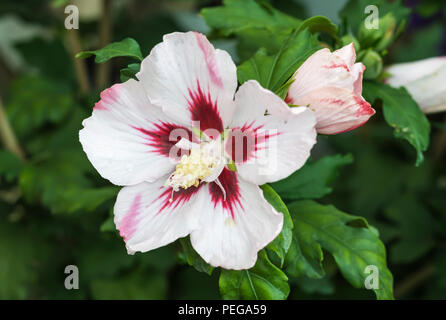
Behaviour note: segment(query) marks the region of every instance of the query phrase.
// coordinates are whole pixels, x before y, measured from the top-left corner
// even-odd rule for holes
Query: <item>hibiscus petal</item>
[[[446,57],[434,57],[425,59],[406,63],[401,63],[392,65],[386,68],[386,72],[391,75],[386,79],[386,83],[394,87],[399,87],[417,80],[427,76],[430,76],[437,72],[439,69],[446,65]]]
[[[209,184],[209,188],[200,217],[200,228],[191,232],[191,242],[194,248],[205,261],[216,267],[222,267],[226,269],[234,269],[238,270],[251,268],[255,264],[257,257],[257,252],[263,248],[269,243],[281,232],[283,221],[283,215],[276,212],[264,198],[261,189],[257,186],[237,177],[236,173],[225,169],[219,179],[226,192],[225,197],[220,188],[213,183]]]
[[[446,80],[446,57],[434,57],[413,62],[397,64],[390,66],[385,70],[392,75],[385,82],[394,87],[405,86],[411,95],[425,113],[432,113],[446,110],[446,89],[444,84]]]
[[[310,109],[315,111],[317,122],[316,128],[319,133],[326,134],[335,134],[345,132],[357,128],[366,122],[376,111],[361,97],[346,89],[335,87],[327,87],[312,91],[311,93],[297,100],[299,105],[308,105]],[[293,112],[300,112],[301,107],[296,108],[292,108]]]
[[[362,90],[362,85],[357,84],[358,79],[362,79],[362,75],[364,68],[361,63],[353,64],[355,57],[354,49],[353,45],[349,45],[332,53],[329,49],[325,48],[318,51],[307,59],[296,72],[294,76],[295,80],[291,85],[288,92],[288,103],[297,104],[296,102],[299,98],[308,94],[312,91],[319,88],[330,86],[334,86],[343,88],[362,94],[356,90]]]
[[[237,86],[236,69],[235,65],[227,52],[214,48],[203,34],[195,32],[180,33],[176,32],[163,36],[163,42],[154,47],[149,56],[142,61],[141,70],[136,77],[141,80],[150,99],[153,103],[161,106],[165,112],[185,125],[190,125],[190,121],[200,121],[200,128],[203,132],[208,129],[215,129],[221,132],[231,119],[233,111],[233,97]]]
[[[306,161],[313,146],[316,142],[315,117],[311,110],[303,110],[298,114],[294,114],[284,101],[272,92],[261,87],[257,81],[252,80],[244,83],[235,95],[236,111],[231,125],[232,129],[226,147],[228,153],[232,155],[234,161],[237,166],[238,173],[245,179],[256,184],[262,184],[279,180],[284,178],[300,168]]]
[[[146,181],[153,181],[173,170],[175,166],[175,161],[180,149],[173,147],[182,137],[190,140],[191,134],[189,130],[175,124],[174,120],[165,115],[160,108],[151,104],[139,82],[132,79],[127,82],[115,85],[101,93],[101,100],[95,105],[92,116],[83,121],[84,128],[79,133],[80,141],[90,161],[102,176],[117,185],[130,185]]]
[[[346,64],[350,67],[354,64],[356,59],[356,55],[353,43],[351,43],[339,49],[334,51],[333,54],[342,59],[343,59]]]
[[[440,112],[446,110],[446,64],[445,64],[434,72],[412,82],[405,84],[405,86],[413,98],[419,105],[423,112],[430,113]]]
[[[352,75],[355,80],[353,86],[353,91],[356,95],[361,96],[362,96],[362,89],[363,75],[366,68],[362,63],[355,63],[351,69],[352,71]]]
[[[185,189],[172,193],[172,189],[164,186],[168,175],[152,183],[142,183],[132,186],[125,187],[119,192],[114,209],[114,222],[121,235],[126,243],[127,250],[131,254],[138,251],[145,252],[168,244],[181,237],[187,236],[190,232],[198,227],[197,212],[200,211],[206,192],[199,192],[202,186]]]

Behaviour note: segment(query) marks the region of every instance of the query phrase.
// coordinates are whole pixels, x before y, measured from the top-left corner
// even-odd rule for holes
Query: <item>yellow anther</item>
[[[210,154],[207,148],[201,146],[198,148],[194,148],[191,150],[189,155],[183,155],[178,163],[174,172],[167,180],[165,184],[167,186],[171,186],[175,192],[181,188],[186,189],[192,186],[197,187],[201,181],[210,175],[218,163],[216,158]]]

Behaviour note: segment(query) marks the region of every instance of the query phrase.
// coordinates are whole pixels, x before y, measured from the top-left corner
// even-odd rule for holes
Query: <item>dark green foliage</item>
[[[285,204],[277,193],[270,186],[265,184],[266,185],[261,186],[265,200],[269,202],[277,212],[283,213],[283,225],[281,233],[266,247],[274,252],[275,252],[280,260],[280,266],[282,267],[287,253],[290,247],[292,239],[292,235],[293,223],[289,213],[288,209]]]
[[[370,265],[376,266],[379,271],[379,288],[374,291],[378,299],[393,299],[393,278],[386,264],[385,247],[376,234],[375,230],[369,226],[363,218],[345,214],[332,206],[323,206],[312,201],[293,202],[289,206],[294,224],[294,232],[297,242],[295,249],[296,253],[291,249],[286,261],[290,261],[289,269],[293,273],[313,278],[318,278],[323,274],[321,268],[322,253],[321,247],[332,254],[343,275],[354,287],[363,288],[366,275],[365,268]],[[293,271],[293,266],[298,269]]]
[[[284,272],[282,271],[269,261],[268,257],[265,251],[260,251],[256,265],[251,269],[238,271],[222,269],[219,281],[220,291],[223,299],[247,299],[251,300],[268,299],[281,300],[286,299],[289,293],[289,286],[287,282],[288,279]]]
[[[310,34],[307,30],[300,32],[294,32],[290,34],[283,44],[278,53],[273,56],[269,56],[264,49],[260,49],[253,57],[239,66],[237,71],[239,82],[242,83],[251,79],[257,80],[262,86],[276,92],[282,87],[298,68],[309,56],[320,48],[315,37]]]
[[[302,168],[283,180],[270,184],[283,198],[288,200],[309,199],[318,199],[332,192],[330,185],[338,176],[338,169],[342,166],[353,163],[353,159],[351,155],[347,155],[343,156],[339,155],[327,156],[315,162],[306,163]]]
[[[271,6],[264,2],[262,3],[252,0],[241,1],[235,0],[224,0],[224,6],[215,8],[209,8],[203,9],[201,13],[209,26],[220,31],[227,36],[247,29],[264,28],[271,29],[277,27],[287,28],[300,26],[301,21],[283,13],[275,9]]]
[[[134,64],[129,64],[127,67],[120,70],[120,78],[122,82],[124,82],[132,78],[132,79],[136,79],[135,75],[140,69],[140,64],[136,63]]]
[[[416,165],[420,165],[424,159],[423,152],[427,150],[429,143],[430,125],[427,119],[416,103],[409,94],[405,88],[396,89],[384,84],[369,82],[364,83],[364,95],[368,101],[372,102],[378,100],[382,100],[384,118],[390,126],[394,128],[394,133],[396,137],[406,139],[416,150],[417,154],[416,161]]]
[[[58,123],[66,116],[73,103],[73,99],[70,89],[67,85],[35,76],[28,75],[16,79],[11,86],[6,108],[12,125],[14,129],[20,137],[28,136],[35,130],[48,123]]]

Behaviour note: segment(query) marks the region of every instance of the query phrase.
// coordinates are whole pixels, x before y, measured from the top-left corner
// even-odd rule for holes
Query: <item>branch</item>
[[[409,292],[415,289],[436,272],[435,267],[432,265],[428,264],[416,272],[412,274],[395,287],[395,298],[400,298],[404,296]]]
[[[71,29],[66,31],[68,44],[68,49],[73,60],[76,76],[81,93],[85,93],[89,92],[90,88],[88,77],[87,68],[85,64],[85,60],[81,59],[76,59],[75,56],[78,52],[83,51],[80,42],[79,31],[75,29]]]
[[[104,0],[103,5],[102,16],[99,24],[99,28],[100,48],[104,47],[111,42],[112,38],[112,0]],[[96,85],[98,89],[104,89],[108,84],[110,77],[110,61],[106,61],[108,62],[103,63],[98,66],[96,77]]]
[[[2,103],[1,98],[0,99],[0,138],[2,143],[6,149],[16,155],[20,160],[25,161],[25,154],[20,146],[16,137],[11,127]]]

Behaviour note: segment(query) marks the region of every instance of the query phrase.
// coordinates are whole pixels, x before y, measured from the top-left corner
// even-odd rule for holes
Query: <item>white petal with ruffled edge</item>
[[[190,138],[187,129],[175,125],[173,120],[164,114],[160,108],[151,104],[138,82],[132,79],[124,83],[114,85],[101,93],[101,99],[95,106],[92,116],[83,121],[84,128],[79,133],[80,141],[90,161],[102,176],[117,185],[130,185],[146,181],[153,181],[173,170],[175,166],[175,157],[168,158],[171,148],[181,137]]]
[[[385,70],[391,75],[386,79],[386,83],[394,87],[405,86],[411,95],[425,113],[429,113],[440,112],[446,110],[446,86],[444,85],[446,80],[446,57],[435,57],[412,62],[396,64],[389,67]]]
[[[428,113],[440,112],[446,110],[446,64],[445,64],[434,72],[412,82],[405,84],[405,86],[413,98],[419,105],[423,112]]]
[[[190,238],[192,245],[204,260],[213,266],[237,270],[248,269],[254,266],[257,258],[257,253],[275,238],[281,232],[283,221],[283,215],[276,212],[264,198],[261,189],[257,186],[239,178],[236,182],[236,187],[239,194],[239,204],[235,203],[230,207],[222,201],[217,201],[213,193],[218,192],[216,187],[212,193],[208,193],[200,218],[200,228],[191,232]]]
[[[141,65],[141,70],[136,76],[142,83],[151,101],[162,107],[166,113],[184,124],[190,125],[190,120],[202,121],[205,130],[210,126],[207,122],[212,124],[213,129],[220,129],[219,118],[222,122],[223,127],[227,125],[231,118],[234,106],[232,101],[237,86],[236,67],[228,53],[213,47],[204,35],[197,32],[180,33],[176,32],[163,36],[163,42],[155,46],[148,57],[144,59]]]
[[[259,185],[269,182],[273,182],[285,178],[301,167],[309,157],[311,149],[316,142],[316,118],[311,110],[303,110],[298,114],[294,114],[283,100],[270,91],[262,88],[257,81],[252,80],[246,82],[241,86],[236,94],[236,111],[230,127],[235,128],[240,128],[236,134],[237,130],[228,138],[237,141],[233,145],[230,139],[227,144],[235,149],[231,152],[239,174],[245,179]],[[242,142],[244,137],[246,142]]]
[[[446,57],[434,57],[425,59],[411,62],[394,64],[386,68],[386,72],[391,75],[384,81],[390,85],[394,87],[399,87],[427,76],[430,76],[436,73],[442,67],[446,66]]]
[[[198,215],[201,210],[205,197],[206,191],[195,188],[185,191],[175,192],[171,201],[168,200],[172,197],[171,188],[163,187],[167,177],[166,176],[153,183],[143,183],[132,186],[125,187],[119,192],[114,209],[114,221],[116,226],[124,240],[129,253],[140,252],[145,252],[168,244],[179,238],[187,236],[191,231],[198,228]]]

